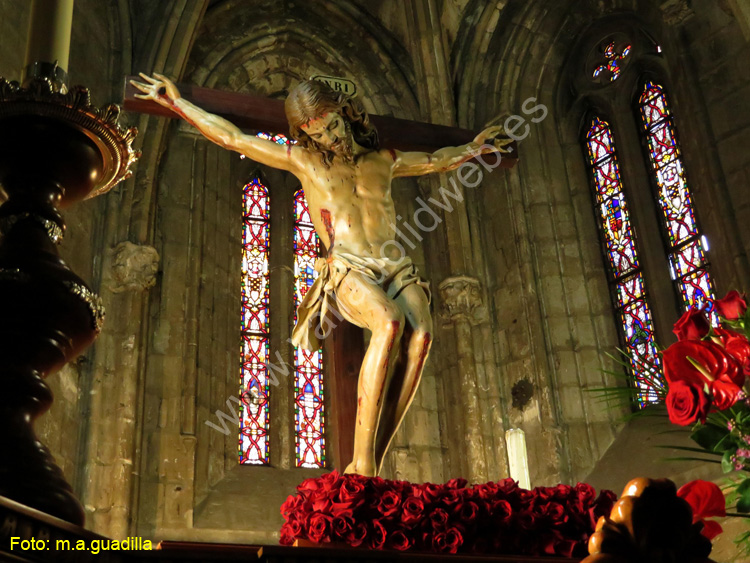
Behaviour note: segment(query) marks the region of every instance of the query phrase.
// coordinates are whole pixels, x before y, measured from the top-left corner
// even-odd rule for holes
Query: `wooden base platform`
[[[294,546],[247,546],[170,542],[161,542],[159,551],[155,551],[138,561],[166,563],[181,561],[233,562],[242,560],[253,561],[253,553],[257,553],[257,560],[266,563],[317,563],[376,562],[380,563],[392,561],[405,563],[409,562],[432,563],[578,563],[578,560],[553,557],[538,557],[439,555],[420,553],[392,551],[375,551],[357,548],[320,546],[310,547]]]
[[[134,549],[142,540],[132,537],[126,549],[112,549],[113,541],[0,496],[0,562],[67,563],[85,563],[92,562],[115,563],[162,563],[195,562],[216,563],[246,561],[257,561],[265,563],[307,563],[384,562],[388,561],[430,563],[577,563],[577,560],[551,557],[501,557],[421,554],[392,551],[376,551],[335,546],[259,546],[163,541],[151,551]]]

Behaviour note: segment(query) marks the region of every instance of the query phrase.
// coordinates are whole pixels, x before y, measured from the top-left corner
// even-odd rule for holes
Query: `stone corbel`
[[[118,293],[128,291],[144,291],[156,284],[156,277],[159,267],[159,255],[155,248],[145,245],[137,245],[126,241],[118,244],[112,251],[112,261],[107,285],[113,293]]]
[[[442,303],[441,317],[449,323],[461,320],[467,320],[473,324],[479,324],[488,320],[488,313],[484,303],[481,285],[478,279],[468,276],[455,276],[445,279],[439,286],[439,291]]]
[[[659,9],[662,13],[665,23],[671,26],[679,26],[694,15],[690,0],[665,0],[660,3]]]

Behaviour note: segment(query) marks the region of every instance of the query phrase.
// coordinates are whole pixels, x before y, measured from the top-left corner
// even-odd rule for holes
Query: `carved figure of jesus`
[[[346,320],[372,332],[359,375],[353,459],[344,472],[373,476],[378,473],[387,449],[415,395],[432,341],[429,284],[420,278],[411,260],[394,244],[396,216],[391,190],[392,178],[450,171],[478,154],[500,151],[511,142],[500,127],[485,128],[469,145],[442,148],[432,153],[380,149],[377,133],[360,103],[318,81],[302,81],[289,95],[284,104],[292,137],[298,143],[287,147],[243,132],[227,120],[209,113],[183,99],[173,83],[157,73],[152,77],[140,74],[144,82],[131,81],[140,91],[139,98],[153,100],[178,114],[216,144],[238,152],[258,162],[293,173],[302,185],[316,232],[327,249],[327,255],[315,265],[319,275],[299,307],[297,324],[293,332],[293,344],[309,350],[318,350],[321,336],[320,323],[329,310],[335,310]]]

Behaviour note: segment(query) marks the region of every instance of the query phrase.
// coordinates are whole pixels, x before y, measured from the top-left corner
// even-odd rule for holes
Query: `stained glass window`
[[[711,316],[715,325],[719,320],[714,310],[714,292],[705,254],[705,241],[702,237],[696,222],[690,191],[686,181],[683,162],[666,96],[662,87],[649,81],[645,86],[639,100],[642,131],[646,139],[649,158],[655,178],[662,215],[669,242],[669,260],[672,277],[678,285],[685,308],[695,307],[704,308]]]
[[[241,464],[265,465],[269,464],[269,385],[267,364],[269,347],[269,282],[268,278],[269,250],[269,199],[267,189],[257,178],[243,188],[243,252],[242,257],[241,316],[241,385],[239,458]]]
[[[609,77],[609,81],[615,81],[620,75],[625,60],[630,54],[632,47],[630,44],[617,45],[614,41],[603,46],[604,62],[596,67],[593,72],[593,77],[601,79]]]
[[[295,382],[295,437],[297,466],[319,468],[325,466],[325,438],[324,434],[325,414],[323,404],[323,369],[322,350],[310,352],[297,347],[294,352]],[[302,189],[294,194],[294,258],[295,286],[294,299],[295,311],[316,278],[314,265],[319,253],[319,240],[311,220],[310,212]]]
[[[654,387],[660,385],[660,360],[655,345],[652,317],[646,297],[633,229],[626,199],[623,190],[612,131],[608,123],[598,118],[594,118],[586,137],[590,165],[594,181],[596,204],[608,259],[611,278],[615,288],[617,305],[635,384],[639,390],[639,401],[642,406],[657,399]]]
[[[277,144],[284,145],[296,144],[296,142],[287,138],[286,136],[279,134],[273,134],[265,132],[260,132],[255,136],[265,139],[270,140],[277,143]]]

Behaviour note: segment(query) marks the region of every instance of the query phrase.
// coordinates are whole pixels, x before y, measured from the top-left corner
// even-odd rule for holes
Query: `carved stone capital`
[[[665,23],[671,26],[679,26],[694,15],[690,0],[665,0],[660,3],[659,9],[662,13]]]
[[[442,317],[449,321],[466,320],[476,324],[487,321],[487,313],[483,298],[482,288],[478,279],[468,276],[453,276],[444,280],[438,287],[442,303]]]
[[[113,255],[109,287],[115,293],[127,291],[143,291],[155,285],[156,281],[156,274],[159,268],[159,255],[155,248],[144,245],[138,245],[125,241],[117,245],[113,250]]]

